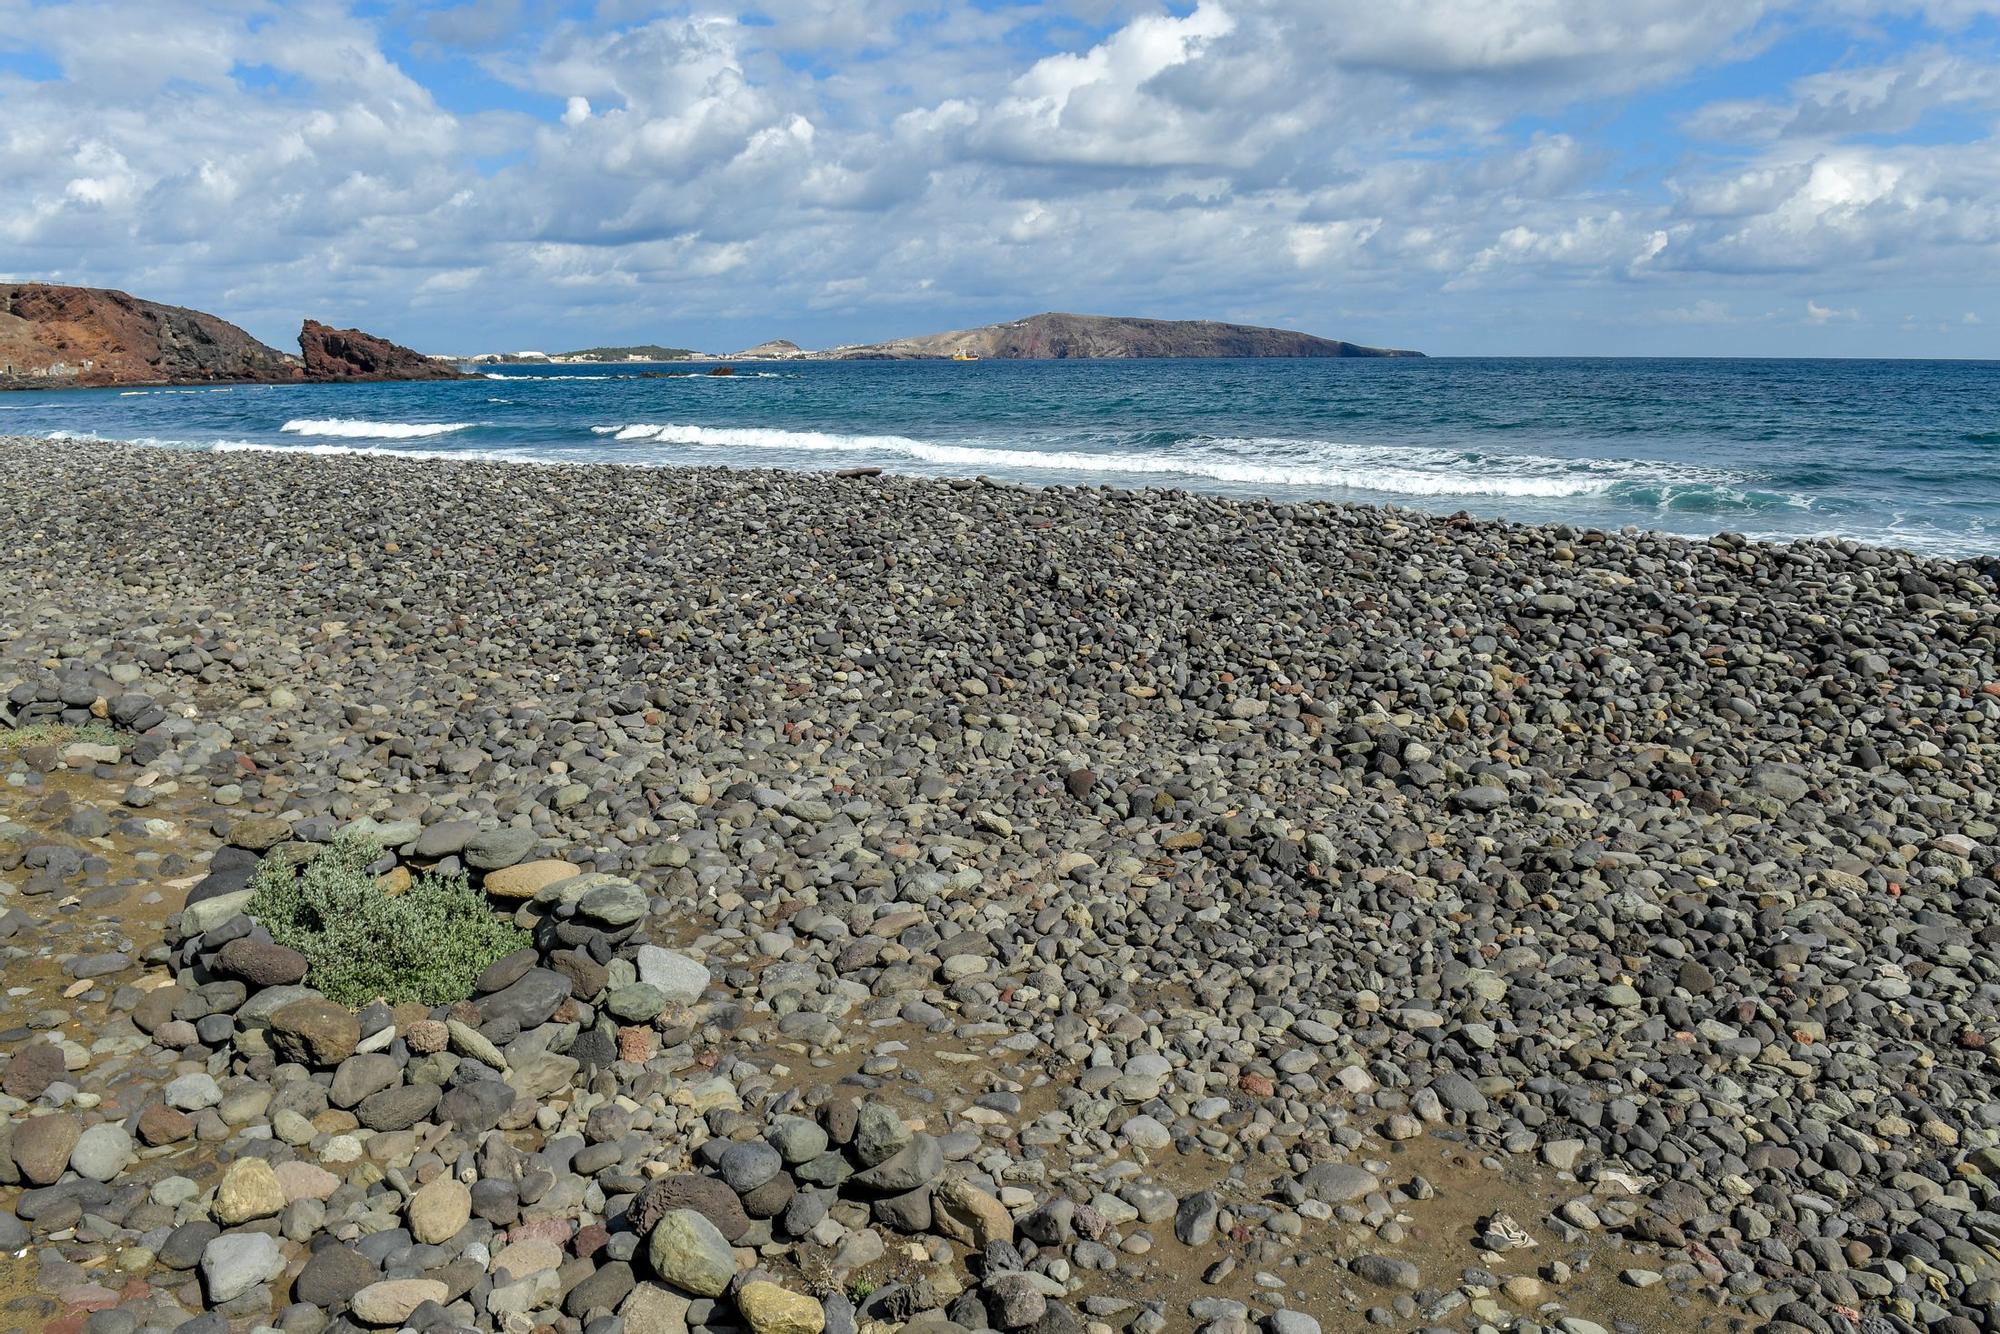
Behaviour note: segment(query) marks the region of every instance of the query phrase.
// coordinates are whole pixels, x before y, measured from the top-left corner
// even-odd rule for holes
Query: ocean
[[[1726,530],[1774,540],[1835,536],[1944,554],[2000,553],[2000,362],[1434,358],[1422,360],[1242,360],[1101,362],[737,362],[734,376],[641,374],[691,367],[499,367],[470,382],[34,392],[0,396],[0,434],[56,434],[215,450],[366,451],[431,457],[825,470],[868,465],[930,476],[986,475],[1031,484],[1177,488],[1228,495],[1337,500],[1610,529],[1628,525],[1700,537]]]

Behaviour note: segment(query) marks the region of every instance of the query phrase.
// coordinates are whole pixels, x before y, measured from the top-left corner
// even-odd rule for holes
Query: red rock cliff
[[[254,339],[246,331],[207,313],[141,300],[121,291],[32,283],[0,283],[0,387],[81,387],[134,384],[173,384],[218,381],[278,382],[301,379],[300,362]]]

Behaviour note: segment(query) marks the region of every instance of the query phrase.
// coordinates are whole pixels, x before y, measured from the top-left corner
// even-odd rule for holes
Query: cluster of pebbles
[[[1607,1254],[1655,1317],[1603,1318],[1616,1328],[1694,1328],[1697,1308],[1773,1331],[1982,1330],[2000,1323],[2000,1091],[1996,1091],[2000,561],[1951,562],[1832,541],[1778,547],[1188,495],[795,475],[177,452],[77,442],[0,441],[1,727],[102,718],[126,729],[124,746],[45,754],[9,775],[17,797],[52,802],[64,765],[106,784],[124,809],[63,816],[82,850],[0,827],[0,929],[20,962],[60,956],[75,1010],[0,1011],[9,1150],[0,1156],[0,1245],[28,1252],[92,1334],[156,1328],[699,1330],[1077,1330],[1601,1327],[1570,1285]],[[358,824],[412,866],[467,866],[535,936],[458,1007],[345,1011],[318,998],[242,908],[255,855],[309,849]],[[85,953],[70,925],[120,899],[89,839],[162,838],[141,895],[168,899],[158,938]],[[1456,1187],[1408,1166],[1443,1144],[1528,1189],[1414,1260],[1410,1236]]]

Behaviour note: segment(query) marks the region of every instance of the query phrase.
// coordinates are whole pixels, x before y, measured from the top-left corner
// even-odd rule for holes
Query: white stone
[[[669,1005],[684,1007],[698,1002],[711,981],[709,970],[701,964],[683,954],[652,945],[642,945],[637,952],[636,962],[640,981],[656,988],[666,997]]]

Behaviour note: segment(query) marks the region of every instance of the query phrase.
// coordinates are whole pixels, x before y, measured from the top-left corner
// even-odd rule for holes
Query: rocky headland
[[[0,440],[0,916],[0,1325],[68,1331],[459,1329],[654,1332],[1557,1330],[1983,1331],[2000,1316],[2000,1097],[1994,1068],[2000,561],[1944,561],[1832,541],[1780,547],[1190,495],[908,479],[189,452],[58,441]],[[352,980],[280,941],[262,885],[357,855],[385,900],[462,882],[522,941],[442,1003],[328,1000]]]
[[[476,378],[439,360],[356,329],[335,329],[308,318],[299,336],[304,379],[310,382],[446,380]]]
[[[1365,346],[1294,331],[1205,320],[1166,320],[1050,312],[982,327],[869,344],[843,346],[816,355],[837,359],[946,359],[961,355],[995,359],[1265,358],[1416,357],[1423,353]]]
[[[301,377],[297,360],[266,346],[240,328],[203,312],[145,301],[117,291],[33,283],[0,284],[0,387],[89,387],[128,384],[291,381]]]
[[[120,291],[39,283],[0,283],[0,389],[113,387],[210,383],[271,383],[470,378],[452,366],[357,330],[335,330],[310,319],[300,333],[301,356],[293,356],[268,347],[237,326],[203,312],[146,301]]]

